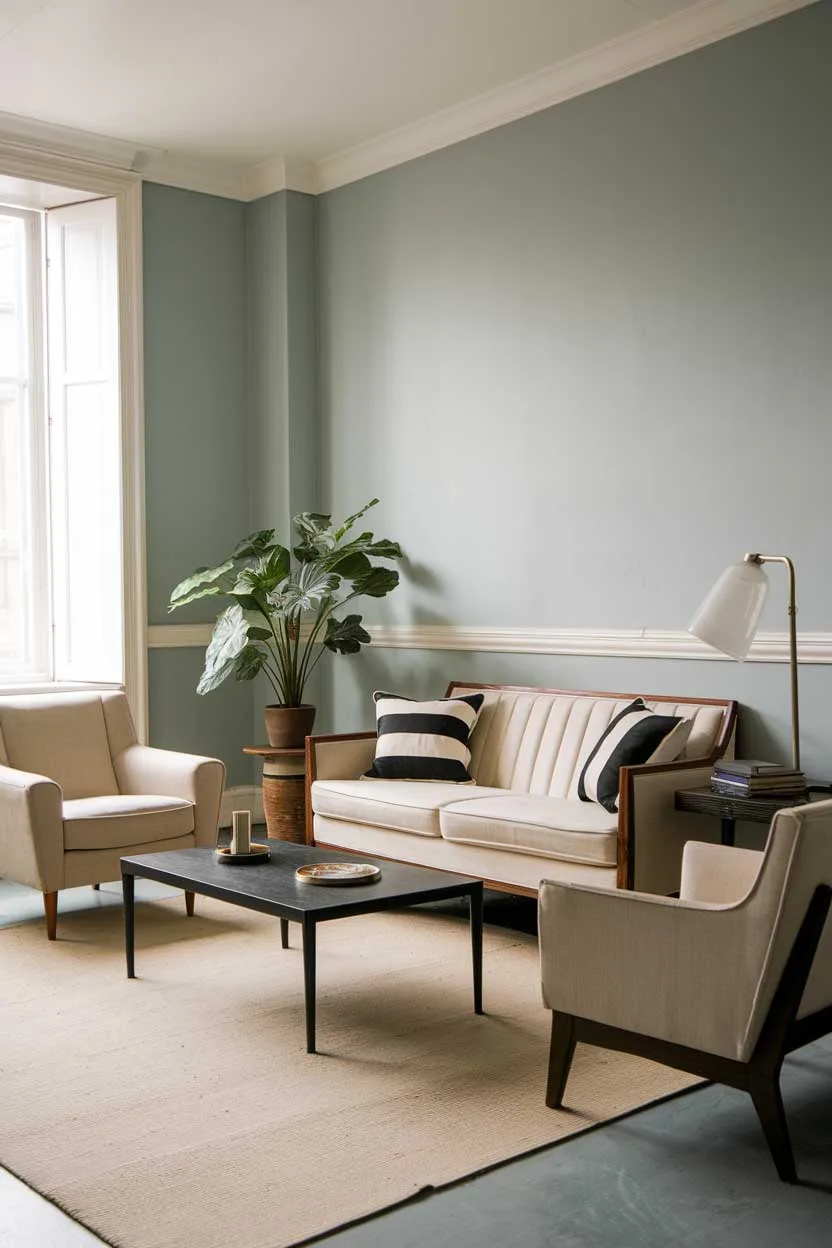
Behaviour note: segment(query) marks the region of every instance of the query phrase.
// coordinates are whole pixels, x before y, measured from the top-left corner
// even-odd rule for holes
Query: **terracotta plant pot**
[[[264,716],[267,735],[269,744],[275,748],[299,748],[304,745],[305,737],[311,732],[317,709],[314,705],[302,705],[298,707],[290,707],[279,705],[269,705],[264,707]]]

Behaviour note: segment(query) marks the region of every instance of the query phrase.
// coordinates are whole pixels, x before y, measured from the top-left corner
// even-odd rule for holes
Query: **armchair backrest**
[[[757,880],[744,905],[757,912],[755,918],[767,943],[758,980],[743,1048],[747,1053],[753,1050],[783,971],[815,890],[819,884],[832,884],[832,801],[823,801],[781,811],[774,818]],[[832,1004],[832,922],[831,918],[825,926],[798,1014],[801,1018]]]
[[[0,698],[0,764],[24,771],[47,776],[58,783],[65,799],[115,795],[119,790],[112,759],[136,739],[126,697],[122,692],[109,693],[48,694]]]

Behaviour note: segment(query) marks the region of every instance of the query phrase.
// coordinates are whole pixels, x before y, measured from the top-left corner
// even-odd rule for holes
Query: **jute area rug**
[[[329,921],[318,928],[318,1055],[305,1053],[302,970],[298,928],[291,926],[292,949],[281,951],[278,921],[198,897],[196,918],[187,920],[181,898],[137,905],[137,980],[125,979],[119,907],[61,915],[58,943],[48,945],[41,923],[0,930],[0,1163],[118,1248],[283,1248],[408,1197],[577,1132],[690,1085],[695,1080],[639,1059],[579,1046],[568,1090],[568,1111],[550,1111],[544,1104],[549,1015],[541,1006],[536,940],[492,926],[485,935],[485,1017],[473,1015],[469,931],[463,918],[424,910]]]

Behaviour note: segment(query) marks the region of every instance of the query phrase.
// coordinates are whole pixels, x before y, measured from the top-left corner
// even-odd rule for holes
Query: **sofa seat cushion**
[[[68,851],[79,850],[111,849],[174,839],[194,831],[194,807],[190,801],[173,797],[157,795],[116,795],[63,801],[64,848]]]
[[[618,816],[597,805],[564,798],[503,792],[500,796],[481,796],[444,805],[439,814],[441,835],[448,840],[540,855],[556,859],[607,867],[616,865]]]
[[[439,812],[444,805],[459,801],[460,785],[453,783],[395,780],[361,779],[357,780],[318,780],[311,785],[311,800],[314,813],[343,820],[407,832],[423,836],[440,837]],[[499,795],[502,790],[470,785],[462,790],[469,796]]]

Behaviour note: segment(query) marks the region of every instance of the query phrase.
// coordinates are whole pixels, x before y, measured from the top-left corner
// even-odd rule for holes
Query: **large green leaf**
[[[252,563],[240,570],[232,592],[236,595],[251,595],[262,598],[277,586],[288,574],[290,567],[290,552],[284,547],[279,545],[272,548],[268,554],[260,556]]]
[[[364,575],[370,571],[372,566],[366,554],[361,551],[348,548],[342,553],[333,551],[335,557],[327,560],[327,565],[331,571],[341,577],[352,580],[359,576]]]
[[[248,626],[242,608],[236,602],[222,612],[216,622],[211,640],[206,651],[204,669],[196,689],[199,694],[204,694],[217,688],[234,670],[236,660],[248,643]]]
[[[275,530],[267,529],[254,532],[241,540],[230,558],[237,560],[255,557],[267,553],[273,543]]]
[[[227,593],[230,585],[230,575],[234,569],[234,562],[230,559],[217,566],[199,568],[192,574],[179,583],[171,593],[168,610],[172,611],[192,601],[209,595]]]
[[[367,595],[373,597],[381,597],[392,591],[399,584],[399,574],[396,570],[379,567],[373,567],[369,573],[353,581],[353,592],[360,595]]]
[[[286,579],[270,597],[270,601],[278,611],[296,617],[302,613],[317,610],[323,601],[330,597],[339,584],[339,578],[318,563],[308,563],[302,565],[296,574]]]
[[[323,643],[332,652],[347,654],[357,653],[360,649],[362,644],[368,644],[371,640],[370,634],[361,625],[362,616],[356,614],[347,616],[340,621],[331,616],[327,623],[327,628]]]
[[[234,671],[237,681],[250,681],[257,676],[267,661],[268,656],[265,651],[256,645],[247,644],[236,660]]]

